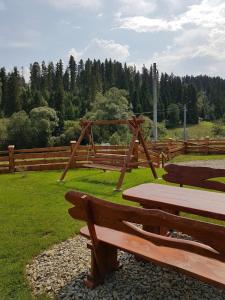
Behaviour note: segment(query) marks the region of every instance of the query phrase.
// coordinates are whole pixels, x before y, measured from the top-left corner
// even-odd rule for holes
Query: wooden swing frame
[[[116,191],[120,191],[125,175],[126,171],[128,171],[142,164],[138,162],[131,162],[131,158],[136,140],[138,140],[143,147],[147,162],[147,163],[150,168],[155,179],[158,179],[157,174],[148,151],[147,146],[141,131],[140,124],[144,123],[144,119],[138,118],[135,116],[133,116],[132,119],[116,120],[98,120],[94,121],[90,120],[81,120],[80,124],[82,128],[81,133],[78,140],[72,150],[71,155],[67,164],[61,176],[60,181],[63,181],[68,171],[72,164],[75,157],[76,152],[85,136],[88,138],[89,144],[92,148],[93,152],[96,153],[95,145],[94,144],[93,137],[91,129],[93,125],[127,125],[131,130],[133,134],[131,139],[127,153],[124,158],[123,165],[120,167],[115,165],[105,164],[97,163],[99,164],[84,164],[83,167],[88,168],[93,168],[105,170],[118,171],[121,173],[115,189]]]

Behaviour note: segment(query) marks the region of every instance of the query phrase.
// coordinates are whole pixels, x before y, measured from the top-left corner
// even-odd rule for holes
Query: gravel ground
[[[217,160],[199,160],[183,162],[178,162],[174,164],[176,164],[188,166],[205,167],[209,167],[221,169],[225,169],[225,159],[221,160],[219,159]]]
[[[90,252],[86,247],[86,239],[80,236],[76,236],[75,238],[67,240],[40,254],[26,267],[26,275],[35,295],[46,293],[53,298],[60,299],[83,299],[88,300],[129,299],[133,300],[140,299],[152,299],[173,300],[177,299],[188,300],[204,300],[208,299],[213,300],[225,300],[225,291],[219,290],[192,278],[184,275],[150,263],[136,261],[132,255],[119,251],[119,257],[120,263],[124,266],[106,278],[104,285],[99,286],[93,290],[89,290],[84,286],[83,281],[88,271],[90,264]]]

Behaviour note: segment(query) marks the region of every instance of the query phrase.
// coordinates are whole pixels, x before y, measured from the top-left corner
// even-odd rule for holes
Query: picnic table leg
[[[100,261],[102,266],[103,274],[100,274],[95,255],[93,249],[92,243],[88,243],[87,246],[91,251],[91,267],[90,272],[87,277],[85,281],[85,285],[89,288],[91,288],[91,289],[104,282],[104,276],[109,273],[118,269],[119,265],[117,258],[117,248],[114,247],[105,243],[100,243],[98,248],[96,252],[99,257],[99,261]]]

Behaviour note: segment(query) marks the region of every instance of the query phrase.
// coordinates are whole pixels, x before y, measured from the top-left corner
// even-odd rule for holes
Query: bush
[[[14,145],[18,148],[28,147],[28,148],[32,146],[33,142],[33,129],[31,125],[31,121],[29,117],[26,113],[25,111],[19,111],[21,112],[14,113],[11,117],[7,126],[9,142]]]
[[[212,129],[212,133],[214,137],[225,137],[225,126],[220,122],[216,123],[214,123]]]
[[[9,141],[8,143],[9,137],[8,139],[7,123],[8,125],[7,119],[0,119],[0,149],[6,149],[6,146],[7,148]]]

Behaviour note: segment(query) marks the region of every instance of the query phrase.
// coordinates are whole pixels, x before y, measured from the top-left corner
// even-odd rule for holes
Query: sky
[[[191,75],[206,74],[212,76],[220,76],[225,78],[225,0],[114,0],[110,1],[104,0],[0,0],[0,67],[4,66],[9,70],[15,66],[19,68],[24,67],[24,75],[28,78],[29,65],[35,61],[41,62],[42,60],[55,62],[62,58],[65,67],[71,54],[78,60],[82,58],[100,59],[111,58],[134,65],[140,68],[144,65],[149,67],[153,62],[157,63],[159,71],[171,73],[178,75]]]

